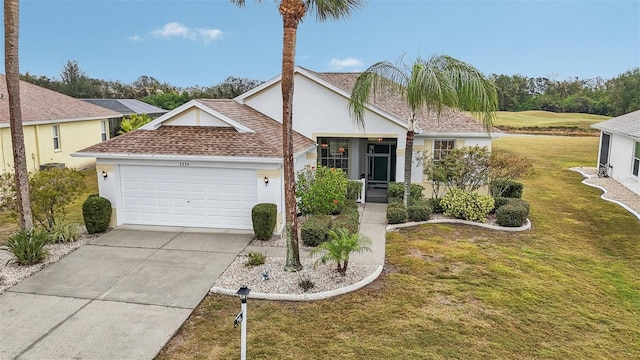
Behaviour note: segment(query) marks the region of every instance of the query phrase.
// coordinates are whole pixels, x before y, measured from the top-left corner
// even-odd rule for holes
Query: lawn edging
[[[601,186],[594,184],[589,183],[587,180],[597,177],[597,175],[588,174],[582,171],[578,168],[570,168],[570,170],[580,173],[584,178],[581,183],[588,186],[600,189],[603,192],[600,196],[603,200],[611,202],[616,204],[622,207],[633,215],[640,220],[640,214],[630,207],[624,203],[617,200],[612,199],[605,197],[608,191],[607,189]]]
[[[286,301],[312,301],[323,300],[358,290],[372,282],[379,277],[383,270],[383,266],[379,265],[374,272],[365,278],[351,285],[329,291],[305,294],[276,294],[255,292],[251,292],[248,297],[252,299]],[[213,286],[208,293],[214,293],[232,296],[237,296],[237,290],[231,290],[224,288]]]
[[[488,224],[475,222],[459,219],[435,219],[426,221],[418,222],[410,222],[399,224],[387,225],[386,230],[391,231],[400,228],[409,227],[426,224],[447,223],[462,224],[475,226],[498,231],[513,232],[518,232],[528,230],[532,227],[530,220],[527,218],[524,225],[517,227],[505,227],[497,225]]]

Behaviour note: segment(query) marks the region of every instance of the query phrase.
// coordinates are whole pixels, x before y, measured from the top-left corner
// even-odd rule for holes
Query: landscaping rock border
[[[524,225],[519,227],[505,227],[497,225],[482,223],[474,222],[460,219],[446,218],[442,218],[419,222],[409,222],[401,224],[387,225],[386,230],[391,231],[400,228],[408,227],[426,224],[445,223],[449,223],[470,225],[484,228],[498,231],[515,232],[525,231],[530,229],[532,225],[529,219],[527,218]]]

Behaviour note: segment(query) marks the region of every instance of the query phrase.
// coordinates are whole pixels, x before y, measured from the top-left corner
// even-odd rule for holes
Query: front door
[[[395,145],[390,142],[369,142],[367,145],[367,163],[366,186],[366,202],[387,202],[387,192],[388,184],[392,179],[392,150]]]

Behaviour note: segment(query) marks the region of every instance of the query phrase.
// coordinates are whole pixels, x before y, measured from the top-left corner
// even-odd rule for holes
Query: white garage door
[[[251,208],[257,203],[256,170],[207,168],[136,166],[121,166],[121,183],[123,202],[123,223],[130,224],[240,229],[252,229]]]

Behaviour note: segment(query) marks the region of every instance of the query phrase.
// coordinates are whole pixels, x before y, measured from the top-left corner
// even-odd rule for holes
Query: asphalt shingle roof
[[[434,112],[428,112],[425,108],[417,117],[415,125],[424,132],[433,133],[481,133],[486,134],[487,132],[483,125],[472,117],[460,112],[449,109],[443,110],[439,119]],[[400,120],[406,123],[406,119],[410,117],[410,109],[406,106],[406,102],[402,99],[401,95],[395,92],[388,92],[381,96],[373,96],[370,100],[371,104],[388,113]],[[325,81],[350,94],[355,84],[357,77],[362,73],[319,73],[304,69]]]
[[[95,105],[86,102],[24,81],[20,81],[21,110],[23,123],[45,121],[68,120],[80,120],[94,118],[105,118],[122,117],[121,113],[117,112]],[[0,94],[4,95],[0,102],[0,124],[9,123],[9,105],[6,82],[6,78],[4,74],[0,74]]]
[[[592,127],[600,130],[629,136],[640,140],[640,110],[629,113],[601,122],[592,125]]]
[[[282,127],[280,123],[252,109],[233,100],[219,100],[203,99],[197,101],[251,129],[254,133],[248,132],[242,133],[237,131],[232,127],[188,126],[171,126],[163,125],[155,130],[146,130],[140,129],[130,133],[119,136],[79,151],[83,153],[147,154],[247,157],[276,158],[282,158]],[[296,132],[294,132],[294,153],[299,152],[315,146],[315,142]]]

